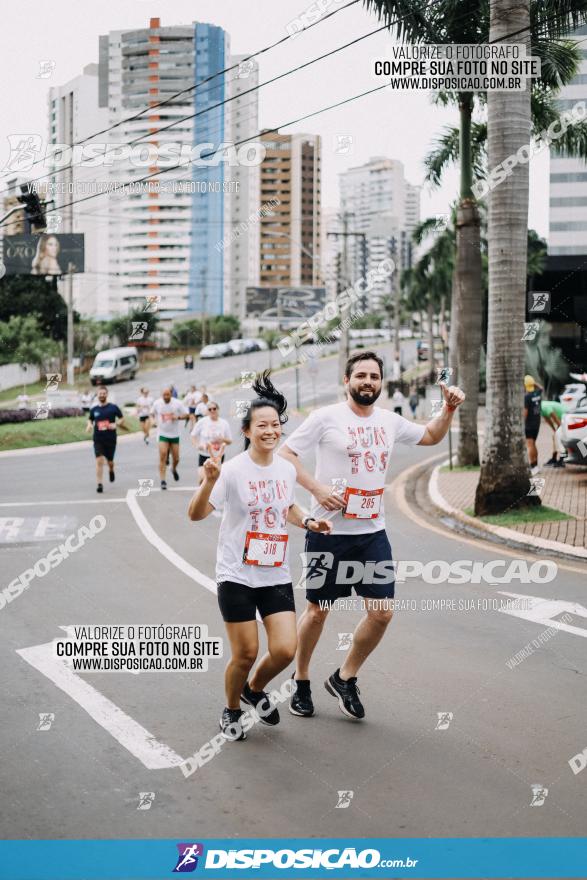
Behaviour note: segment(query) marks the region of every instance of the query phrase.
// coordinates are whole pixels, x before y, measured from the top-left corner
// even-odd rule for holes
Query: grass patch
[[[84,416],[56,419],[34,420],[23,423],[0,425],[0,451],[76,442],[91,439],[92,433],[85,434],[85,427],[88,419]],[[138,431],[140,427],[140,421],[133,417],[125,416],[125,422],[132,432]],[[125,431],[119,431],[120,436],[124,435]]]
[[[465,472],[480,472],[480,466],[453,466],[452,472],[448,465],[447,465],[440,468],[440,472],[450,472],[454,473]]]
[[[514,526],[518,525],[567,520],[574,519],[571,515],[544,505],[520,510],[514,510],[501,514],[484,516],[479,517],[482,521],[499,526]],[[468,515],[474,517],[475,515],[473,508],[467,508],[463,511]]]

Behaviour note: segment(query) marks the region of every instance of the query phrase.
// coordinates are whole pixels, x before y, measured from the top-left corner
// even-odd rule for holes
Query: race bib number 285
[[[370,519],[378,517],[380,511],[383,489],[371,490],[362,490],[349,487],[346,491],[346,506],[343,513],[344,518],[361,518]]]

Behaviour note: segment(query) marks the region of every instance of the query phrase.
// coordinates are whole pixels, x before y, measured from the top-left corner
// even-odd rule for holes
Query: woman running
[[[220,459],[220,463],[224,463],[224,453],[226,446],[232,443],[232,437],[229,422],[219,416],[219,405],[214,401],[209,401],[207,405],[206,416],[198,420],[191,432],[192,442],[199,451],[198,466],[198,475],[200,484],[204,477],[203,465],[210,455]]]
[[[285,398],[273,387],[267,370],[252,386],[256,396],[242,421],[246,449],[222,466],[219,457],[211,456],[203,464],[204,480],[191,500],[188,512],[191,521],[201,521],[216,509],[224,507],[218,541],[216,571],[219,606],[225,623],[232,655],[225,672],[226,705],[220,719],[220,728],[226,740],[246,740],[246,734],[242,728],[240,702],[255,706],[264,724],[275,725],[280,721],[278,710],[272,706],[264,689],[271,680],[289,665],[295,654],[297,640],[294,598],[287,552],[287,522],[314,532],[330,533],[332,526],[328,520],[317,520],[304,514],[294,500],[296,473],[292,464],[273,453],[280,441],[283,425],[287,420]],[[252,676],[248,677],[258,655],[259,643],[256,615],[258,610],[267,634],[268,650],[259,662]]]

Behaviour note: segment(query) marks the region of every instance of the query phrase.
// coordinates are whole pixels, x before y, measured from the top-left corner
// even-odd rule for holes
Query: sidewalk
[[[432,501],[443,510],[457,516],[460,521],[475,525],[502,537],[510,539],[514,538],[530,545],[559,551],[576,557],[587,558],[587,483],[587,469],[570,465],[563,469],[542,468],[535,478],[544,479],[545,483],[539,494],[543,505],[569,515],[572,519],[547,521],[538,523],[509,524],[505,527],[492,524],[467,515],[463,511],[473,508],[476,488],[479,478],[479,471],[445,471],[442,467],[448,463],[444,462],[434,470],[430,480],[429,493]],[[550,429],[543,423],[538,439],[539,463],[545,463],[551,456],[552,438]],[[484,440],[480,434],[480,444]]]

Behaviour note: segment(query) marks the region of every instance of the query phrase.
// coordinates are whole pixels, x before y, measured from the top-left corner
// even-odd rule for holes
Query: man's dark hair
[[[377,362],[379,366],[381,378],[383,381],[383,361],[377,353],[372,351],[361,351],[349,357],[345,367],[345,376],[350,379],[354,367],[359,361],[373,360]]]

